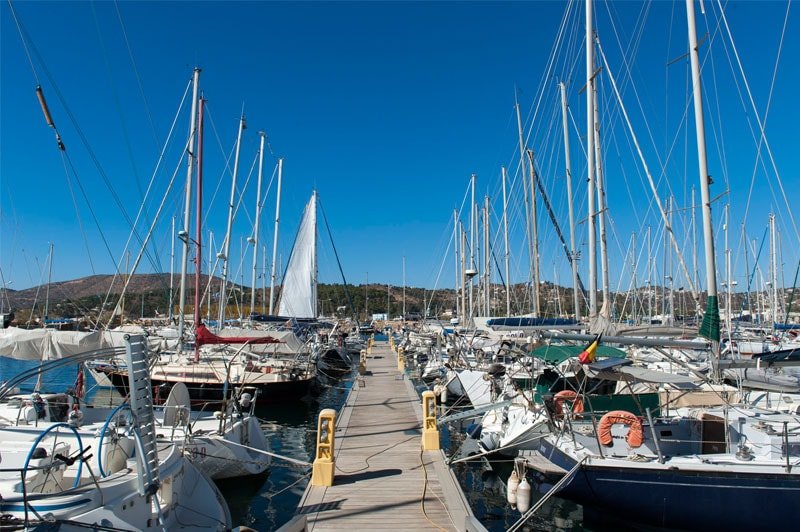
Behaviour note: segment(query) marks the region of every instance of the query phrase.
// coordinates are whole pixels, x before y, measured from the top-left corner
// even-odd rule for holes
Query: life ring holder
[[[623,424],[629,426],[628,431],[625,437],[626,441],[631,448],[638,448],[643,444],[644,436],[642,424],[641,420],[636,416],[630,412],[622,410],[615,410],[607,413],[600,419],[597,430],[598,440],[603,446],[613,446],[613,439],[611,428],[616,424]]]
[[[554,399],[554,411],[556,420],[564,417],[563,403],[569,400],[572,404],[571,411],[575,419],[581,417],[577,414],[584,412],[584,403],[581,395],[572,390],[563,390],[555,394]]]

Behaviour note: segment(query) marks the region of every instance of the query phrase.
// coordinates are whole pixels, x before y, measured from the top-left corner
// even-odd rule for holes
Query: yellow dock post
[[[398,371],[403,372],[405,371],[405,365],[404,350],[403,348],[399,348],[397,352],[398,355],[397,364]]]
[[[360,359],[359,364],[358,371],[360,375],[364,375],[366,373],[367,355],[367,350],[362,349],[360,352]]]
[[[333,485],[335,464],[334,457],[334,438],[336,411],[332,409],[325,409],[320,412],[318,420],[317,443],[316,457],[313,464],[311,483],[314,486],[320,486],[329,487]]]
[[[422,393],[423,424],[422,441],[422,447],[424,451],[440,450],[440,439],[436,419],[436,400],[434,392],[427,390]]]

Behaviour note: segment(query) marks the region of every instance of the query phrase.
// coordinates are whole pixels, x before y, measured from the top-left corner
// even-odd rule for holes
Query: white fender
[[[516,508],[517,502],[517,495],[518,487],[520,483],[519,477],[516,471],[512,471],[512,472],[507,482],[507,499],[508,503],[513,507],[511,508]]]
[[[517,507],[520,513],[524,514],[528,511],[530,507],[531,495],[531,487],[526,478],[523,478],[519,484],[516,495],[517,499]]]

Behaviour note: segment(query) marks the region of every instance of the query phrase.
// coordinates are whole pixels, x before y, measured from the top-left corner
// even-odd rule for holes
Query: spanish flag
[[[599,345],[603,333],[599,333],[594,339],[584,350],[584,351],[579,354],[578,359],[581,364],[588,364],[594,362],[596,357],[596,351]]]

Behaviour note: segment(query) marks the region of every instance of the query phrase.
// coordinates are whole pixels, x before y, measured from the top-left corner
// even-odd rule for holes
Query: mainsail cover
[[[316,214],[316,191],[306,206],[299,230],[289,260],[284,277],[278,313],[281,316],[301,318],[317,318],[316,258],[317,254],[316,245],[316,229],[317,225]]]
[[[222,337],[215,335],[207,329],[205,325],[201,323],[196,329],[195,343],[198,347],[203,345],[210,344],[261,344],[278,343],[281,341],[269,336],[247,337]]]

